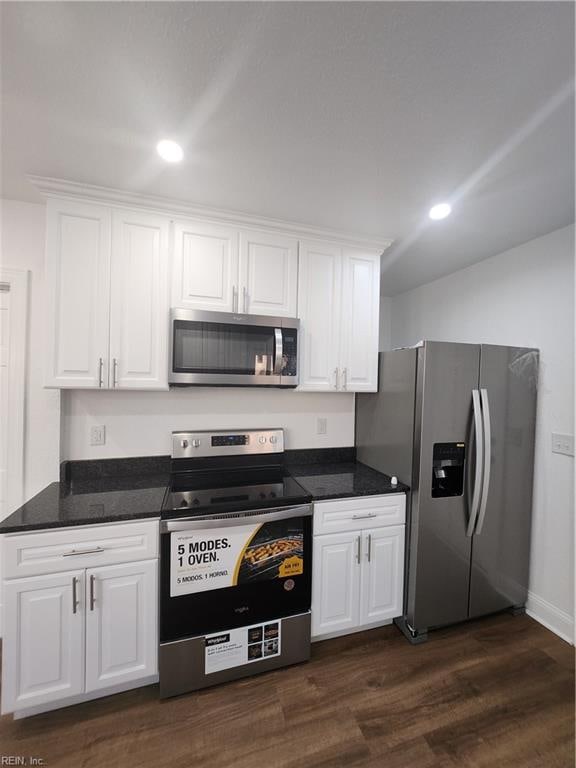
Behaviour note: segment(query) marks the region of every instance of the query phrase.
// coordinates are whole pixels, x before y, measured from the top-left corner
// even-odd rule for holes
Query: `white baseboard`
[[[527,614],[570,644],[574,646],[575,632],[574,617],[532,592],[529,592],[526,607]]]

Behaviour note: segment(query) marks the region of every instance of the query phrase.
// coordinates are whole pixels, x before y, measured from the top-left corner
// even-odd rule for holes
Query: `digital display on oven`
[[[245,435],[224,435],[212,436],[211,440],[211,444],[213,447],[224,446],[243,446],[249,444],[249,436],[244,434]]]

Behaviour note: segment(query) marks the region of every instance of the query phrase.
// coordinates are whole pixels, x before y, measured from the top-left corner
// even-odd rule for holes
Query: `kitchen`
[[[273,765],[469,764],[500,759],[519,765],[573,762],[573,250],[573,9],[567,4],[221,4],[54,4],[13,3],[2,7],[5,92],[2,213],[3,357],[5,492],[2,497],[2,754],[35,756],[50,764],[245,765],[256,757]],[[160,117],[144,108],[144,92]],[[427,57],[439,70],[421,70]]]

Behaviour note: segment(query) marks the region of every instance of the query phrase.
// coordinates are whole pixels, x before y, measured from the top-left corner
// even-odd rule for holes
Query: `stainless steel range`
[[[160,696],[166,697],[307,660],[310,652],[310,616],[312,549],[312,509],[310,495],[285,471],[283,430],[234,430],[209,432],[175,432],[172,436],[172,480],[161,517],[161,563]]]

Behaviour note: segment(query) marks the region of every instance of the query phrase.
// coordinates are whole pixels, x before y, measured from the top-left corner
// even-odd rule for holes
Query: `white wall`
[[[24,499],[28,499],[51,482],[58,479],[59,467],[60,403],[59,392],[42,387],[44,340],[44,266],[45,206],[9,200],[0,200],[1,245],[0,258],[3,266],[29,271],[28,334],[26,362],[25,429]]]
[[[571,642],[574,637],[574,458],[551,453],[551,432],[574,433],[574,226],[559,230],[436,281],[390,299],[390,347],[410,345],[422,339],[514,345],[540,348],[541,354],[537,425],[529,611]]]
[[[145,392],[67,391],[62,394],[62,458],[80,459],[143,455],[161,455],[170,453],[170,434],[172,430],[189,429],[283,427],[286,431],[286,447],[290,449],[352,446],[354,442],[354,394],[299,393],[291,390],[218,388],[184,388],[161,392]],[[106,444],[102,446],[89,446],[89,432],[92,425],[106,425]],[[327,417],[327,435],[316,435],[317,416]]]

